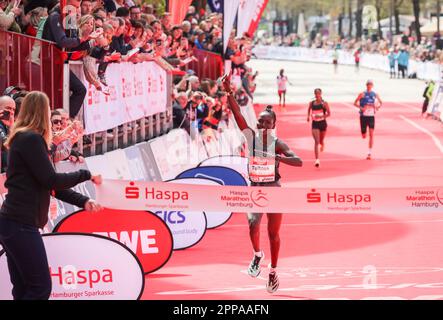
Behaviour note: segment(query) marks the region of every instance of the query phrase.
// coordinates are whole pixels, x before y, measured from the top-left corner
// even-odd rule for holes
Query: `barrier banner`
[[[52,283],[51,300],[135,300],[140,298],[144,289],[145,281],[143,272],[140,263],[137,258],[127,247],[116,241],[102,236],[82,234],[44,234],[43,240],[47,254]],[[2,250],[0,254],[0,300],[12,299],[12,287],[8,270],[6,256]]]
[[[314,49],[302,47],[290,47],[270,46],[256,45],[252,51],[258,59],[287,60],[294,61],[324,63],[332,64],[334,50],[330,49]],[[437,81],[441,79],[442,66],[433,62],[423,62],[409,59],[408,74],[416,73],[418,79],[433,80]],[[390,72],[388,57],[380,54],[363,53],[360,62],[360,66],[385,72]],[[339,50],[338,64],[342,65],[355,65],[355,60],[352,52]]]
[[[226,223],[230,218],[232,214],[231,212],[210,212],[206,211],[202,212],[206,217],[207,224],[206,227],[208,229],[214,229]],[[212,180],[204,178],[185,178],[181,179],[176,179],[169,182],[176,183],[188,184],[203,185],[221,185],[221,182],[216,182]]]
[[[170,230],[173,238],[174,250],[178,250],[190,248],[202,240],[206,232],[207,226],[207,219],[205,214],[202,210],[196,211],[168,210],[161,209],[153,212],[164,221]],[[169,183],[179,183],[184,184],[188,181],[175,180],[167,182]]]
[[[108,237],[121,243],[130,249],[138,258],[143,268],[144,273],[149,273],[157,270],[167,263],[172,253],[173,243],[172,236],[168,228],[162,220],[153,213],[144,211],[137,211],[115,210],[106,208],[93,214],[82,210],[72,214],[64,219],[55,227],[54,232],[60,233],[73,232],[77,232],[93,234]]]
[[[138,120],[145,116],[149,116],[166,111],[168,98],[167,93],[167,72],[154,62],[144,62],[136,64],[126,62],[109,64],[106,73],[106,77],[109,87],[110,95],[105,95],[96,90],[94,86],[87,82],[81,74],[80,75],[87,89],[87,95],[84,102],[84,110],[85,132],[87,134],[103,131],[113,128],[128,122]]]
[[[161,176],[161,181],[170,180],[176,177],[176,175],[185,170],[196,166],[199,162],[199,156],[200,152],[192,148],[200,146],[197,144],[192,144],[191,139],[186,131],[182,129],[174,129],[166,135],[150,140],[147,144],[150,150],[149,154],[152,156],[153,163],[155,163]]]
[[[171,183],[153,182],[138,182],[119,180],[105,180],[103,184],[96,188],[98,202],[109,208],[133,210],[172,210],[195,211],[203,210],[207,211],[285,213],[309,213],[322,214],[351,213],[362,214],[366,213],[377,214],[424,213],[441,213],[443,206],[443,187],[391,188],[342,188],[332,189],[261,187],[214,186],[184,185]]]

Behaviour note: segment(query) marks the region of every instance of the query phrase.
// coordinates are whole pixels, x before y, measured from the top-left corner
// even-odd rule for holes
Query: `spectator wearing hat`
[[[197,49],[203,50],[205,49],[204,44],[206,37],[204,31],[200,30],[199,29],[196,33],[197,36],[194,42]]]

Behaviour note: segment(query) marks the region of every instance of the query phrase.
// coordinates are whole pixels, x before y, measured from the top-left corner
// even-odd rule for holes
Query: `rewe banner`
[[[156,182],[139,182],[119,180],[105,180],[103,184],[96,188],[98,202],[109,208],[133,210],[164,210],[236,212],[290,213],[309,213],[322,214],[351,213],[362,214],[366,213],[377,214],[426,213],[441,213],[443,206],[443,186],[431,187],[403,188],[340,188],[332,189],[300,188],[254,187],[184,185],[180,184]]]
[[[116,210],[106,208],[93,214],[82,210],[70,215],[64,219],[55,227],[54,232],[60,233],[75,232],[94,234],[104,236],[118,241],[127,247],[136,255],[140,262],[145,273],[153,272],[159,269],[166,264],[172,254],[173,242],[171,233],[163,221],[153,213],[141,211]]]

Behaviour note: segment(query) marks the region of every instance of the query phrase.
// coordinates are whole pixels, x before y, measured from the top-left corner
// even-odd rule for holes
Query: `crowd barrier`
[[[69,65],[62,62],[63,52],[56,47],[54,43],[34,38],[26,35],[0,30],[0,88],[5,88],[12,85],[17,86],[29,91],[36,90],[45,92],[50,99],[52,109],[60,108],[69,109],[69,83],[68,70],[72,70],[83,82],[87,89],[87,93],[80,117],[84,122],[86,133],[89,139],[90,143],[84,145],[83,140],[79,141],[79,151],[87,156],[103,153],[112,150],[129,146],[167,133],[172,127],[172,79],[175,69],[164,61],[146,62],[135,64],[126,62],[109,64],[106,74],[109,83],[110,95],[105,95],[97,90],[85,80],[82,61],[70,61]]]
[[[327,63],[332,64],[334,51],[330,49],[316,49],[299,47],[266,46],[258,45],[254,47],[253,52],[257,58],[262,59],[283,60],[287,60],[304,62]],[[442,77],[442,69],[441,65],[433,62],[422,62],[409,59],[408,74],[416,73],[418,79],[427,80],[440,80]],[[362,53],[360,61],[360,66],[385,72],[390,72],[388,57],[380,54]],[[338,63],[344,65],[355,65],[355,60],[352,52],[342,50],[338,50]]]
[[[45,92],[50,99],[52,108],[63,108],[63,80],[63,62],[61,58],[61,51],[51,42],[37,39],[26,35],[0,30],[0,88],[5,88],[12,85],[21,87],[29,91],[36,90]]]

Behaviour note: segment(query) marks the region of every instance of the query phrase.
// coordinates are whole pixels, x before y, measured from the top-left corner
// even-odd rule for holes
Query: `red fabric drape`
[[[177,25],[182,23],[186,15],[188,9],[192,2],[192,0],[168,0],[169,2],[169,12],[171,13],[172,17],[172,23],[173,25]]]

